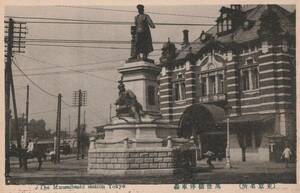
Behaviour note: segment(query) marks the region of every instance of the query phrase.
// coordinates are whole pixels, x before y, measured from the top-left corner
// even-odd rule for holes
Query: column
[[[162,73],[160,77],[159,91],[160,93],[159,97],[160,105],[160,111],[163,117],[167,120],[171,121],[173,120],[172,111],[172,105],[174,98],[173,100],[172,91],[173,87],[172,82],[172,71],[166,67],[164,67],[162,71]]]
[[[215,86],[216,94],[218,94],[218,74],[216,72],[215,79]]]
[[[251,141],[252,147],[253,148],[257,147],[256,146],[255,141],[255,130],[252,130],[251,133],[251,137],[252,143]]]
[[[250,67],[247,71],[248,71],[249,83],[249,90],[252,90],[253,88],[252,74],[252,71]]]
[[[196,92],[197,94],[196,88],[197,90],[196,81],[195,64],[194,64],[189,61],[187,61],[186,64],[187,70],[186,68],[185,77],[185,96],[186,96],[185,100],[187,105],[190,105],[196,103]]]
[[[206,94],[208,97],[209,93],[209,75],[207,75],[206,80]]]

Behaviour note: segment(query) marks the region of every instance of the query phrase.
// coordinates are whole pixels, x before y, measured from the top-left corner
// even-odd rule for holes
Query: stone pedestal
[[[124,66],[118,69],[123,76],[123,80],[126,90],[131,90],[136,96],[137,100],[143,107],[143,111],[140,115],[140,119],[126,114],[122,114],[112,119],[111,123],[104,127],[105,134],[105,138],[97,140],[92,139],[90,143],[88,162],[88,173],[92,174],[107,175],[127,175],[170,175],[183,168],[184,161],[182,159],[182,155],[191,161],[188,163],[195,163],[194,154],[195,154],[194,141],[186,139],[178,139],[176,133],[177,126],[171,125],[167,122],[163,121],[159,111],[158,98],[157,92],[158,88],[157,77],[160,71],[159,67],[152,63],[143,61],[136,61],[138,62],[125,63]],[[184,145],[186,148],[179,148]]]
[[[158,95],[158,81],[157,77],[160,72],[160,67],[152,63],[145,61],[141,60],[136,62],[125,63],[122,67],[118,68],[119,73],[121,73],[123,77],[123,81],[126,86],[126,89],[133,91],[136,95],[139,102],[143,107],[143,111],[150,113],[154,113],[159,114]],[[153,101],[151,97],[154,97]]]

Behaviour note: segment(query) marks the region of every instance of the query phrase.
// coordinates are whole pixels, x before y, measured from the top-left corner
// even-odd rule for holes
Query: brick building
[[[178,135],[185,137],[195,136],[201,153],[209,149],[224,155],[226,144],[226,117],[229,117],[231,160],[259,160],[263,161],[279,159],[283,146],[287,143],[295,149],[296,137],[296,128],[295,59],[295,12],[291,13],[278,5],[260,5],[247,7],[239,5],[220,8],[220,15],[216,20],[216,24],[207,31],[199,32],[199,38],[189,43],[188,31],[184,30],[184,38],[181,49],[177,50],[174,44],[169,41],[164,44],[160,64],[162,69],[159,80],[159,89],[160,111],[166,120],[179,125]]]

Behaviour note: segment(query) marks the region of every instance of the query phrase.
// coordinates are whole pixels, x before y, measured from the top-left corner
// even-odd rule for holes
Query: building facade
[[[184,137],[195,136],[200,150],[200,154],[208,150],[225,155],[226,141],[227,118],[229,118],[230,140],[230,152],[232,160],[241,160],[246,161],[250,160],[275,161],[279,159],[283,146],[289,144],[292,148],[296,147],[296,103],[295,40],[295,13],[291,13],[277,5],[262,5],[247,7],[239,5],[220,8],[220,15],[216,20],[216,25],[207,31],[202,31],[194,42],[189,42],[188,31],[184,31],[184,40],[181,48],[177,50],[174,44],[169,41],[164,44],[162,55],[160,59],[161,71],[159,82],[160,111],[165,119],[179,126],[178,134]]]

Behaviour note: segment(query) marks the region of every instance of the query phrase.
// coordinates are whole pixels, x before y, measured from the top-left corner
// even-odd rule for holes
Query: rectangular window
[[[250,89],[249,80],[249,71],[247,70],[243,70],[242,73],[241,78],[242,82],[242,86],[243,90],[249,90]]]
[[[223,24],[224,22],[222,20],[221,25],[221,32],[223,32],[224,28],[223,29]]]
[[[252,70],[251,68],[252,83],[252,88],[255,89],[259,88],[259,74],[257,68],[253,68]]]
[[[228,20],[228,30],[231,30],[232,28],[232,24],[231,20]]]
[[[182,81],[174,83],[173,84],[173,92],[174,100],[176,101],[180,100],[184,100],[185,98],[185,83]]]
[[[176,101],[180,100],[180,96],[179,85],[180,84],[176,83],[174,85],[174,93],[175,101]]]
[[[180,100],[184,100],[186,98],[185,95],[186,91],[185,87],[185,83],[183,82],[182,82],[180,84],[181,89],[180,87],[181,90],[180,95]]]
[[[216,94],[216,87],[215,76],[209,76],[209,91],[208,95]]]
[[[207,81],[206,77],[202,77],[204,78],[201,78],[201,96],[207,96],[207,87],[206,86],[207,82],[205,81]]]
[[[218,93],[224,93],[224,83],[223,76],[224,75],[220,74],[218,76]]]
[[[241,82],[242,88],[243,90],[247,90],[258,89],[259,87],[259,75],[258,68],[256,67],[250,67],[252,68],[243,69],[241,72]]]

